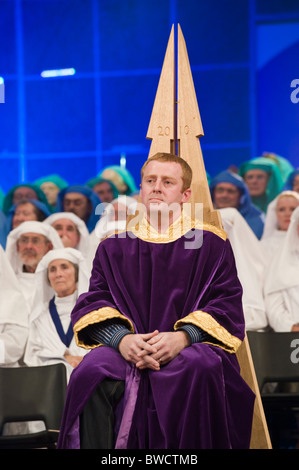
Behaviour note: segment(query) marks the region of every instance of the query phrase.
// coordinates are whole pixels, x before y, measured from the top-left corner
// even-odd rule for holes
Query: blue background
[[[18,182],[33,182],[36,178],[57,172],[71,183],[84,183],[107,165],[119,164],[122,153],[126,158],[126,163],[138,185],[141,164],[146,159],[150,144],[146,135],[171,26],[180,23],[186,42],[205,134],[201,141],[206,168],[211,176],[232,164],[236,165],[265,151],[275,152],[289,159],[294,166],[299,166],[299,105],[291,102],[291,81],[299,78],[299,0],[0,0],[0,75],[5,80],[5,103],[0,105],[0,186],[5,191]],[[41,78],[41,71],[72,67],[77,71],[73,76],[54,78]]]

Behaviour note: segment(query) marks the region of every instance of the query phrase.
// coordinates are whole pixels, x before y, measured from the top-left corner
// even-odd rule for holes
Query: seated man
[[[231,247],[222,230],[192,219],[181,208],[189,200],[192,170],[184,160],[174,155],[159,153],[146,161],[141,172],[141,195],[145,216],[130,220],[126,230],[108,237],[100,243],[95,256],[89,291],[80,296],[72,313],[74,332],[80,346],[92,349],[73,372],[70,379],[58,448],[192,449],[209,448],[248,448],[251,434],[254,394],[241,377],[238,362],[235,354],[244,337],[244,317],[242,307],[242,289],[238,279]]]
[[[90,188],[86,186],[76,185],[72,185],[60,191],[57,197],[57,202],[56,211],[59,212],[65,211],[66,212],[73,212],[86,223],[87,228],[90,233],[93,230],[99,218],[99,214],[96,213],[96,207],[101,204],[101,202],[97,194]]]
[[[220,173],[213,178],[210,183],[210,187],[211,195],[214,206],[216,209],[233,208],[237,209],[244,218],[259,240],[262,236],[265,216],[263,212],[259,209],[251,202],[251,198],[247,186],[241,177],[227,170]]]
[[[50,250],[54,248],[62,248],[63,246],[61,239],[55,229],[39,221],[26,221],[10,232],[7,238],[6,252],[9,260],[16,275],[28,306],[30,313],[36,286],[34,274],[38,264],[44,255]]]

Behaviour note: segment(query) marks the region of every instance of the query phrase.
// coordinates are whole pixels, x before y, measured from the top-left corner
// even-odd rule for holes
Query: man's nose
[[[154,191],[159,192],[161,191],[161,184],[162,184],[161,180],[157,179],[154,186]]]

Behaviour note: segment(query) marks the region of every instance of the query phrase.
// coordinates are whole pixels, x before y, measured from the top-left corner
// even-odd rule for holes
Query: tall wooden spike
[[[175,62],[174,26],[172,26],[151,117],[147,134],[147,138],[152,140],[149,153],[149,157],[158,152],[172,153],[186,160],[193,170],[192,196],[192,206],[199,202],[203,203],[203,222],[222,227],[221,217],[218,211],[214,210],[209,189],[199,138],[204,135],[190,66],[185,41],[180,27],[178,24],[178,69],[176,73]],[[238,360],[240,365],[241,373],[244,379],[256,394],[251,443],[251,448],[271,448],[271,444],[253,364],[247,335],[237,353]],[[176,98],[176,88],[178,94]]]

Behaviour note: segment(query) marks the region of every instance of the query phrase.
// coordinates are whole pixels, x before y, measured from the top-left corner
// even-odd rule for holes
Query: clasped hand
[[[161,365],[165,365],[180,353],[180,351],[191,344],[188,334],[184,331],[166,332],[160,332],[156,329],[154,332],[143,334],[130,334],[123,337],[119,345],[119,350],[122,356],[127,360],[135,364],[138,369],[142,370],[148,368],[154,370],[159,370]]]

